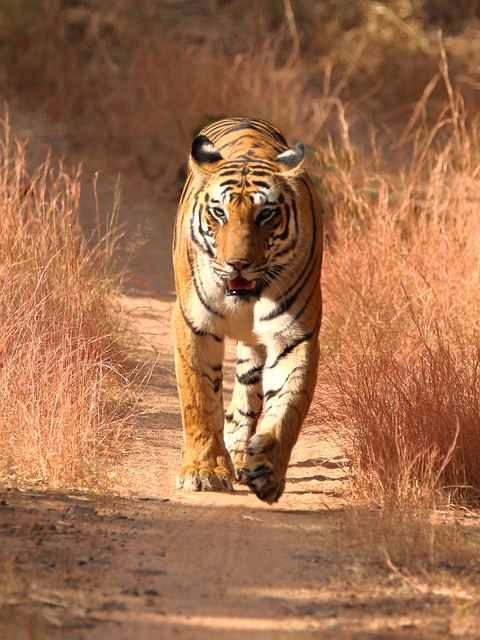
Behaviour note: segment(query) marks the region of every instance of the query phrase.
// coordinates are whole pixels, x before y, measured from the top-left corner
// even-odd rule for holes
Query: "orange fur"
[[[320,277],[323,234],[318,201],[312,185],[302,166],[304,145],[288,146],[280,132],[264,121],[249,119],[230,119],[208,126],[193,142],[188,175],[178,210],[174,240],[174,262],[177,297],[173,319],[177,380],[181,403],[185,445],[178,486],[193,490],[231,490],[234,477],[247,483],[262,500],[273,503],[282,495],[290,455],[309,407],[316,381],[321,305]],[[227,334],[238,341],[237,374],[231,405],[224,416],[222,385],[223,339]]]

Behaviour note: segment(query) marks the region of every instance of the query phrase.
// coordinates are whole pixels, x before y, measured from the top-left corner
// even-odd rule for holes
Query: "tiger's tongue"
[[[230,290],[241,291],[239,290],[252,291],[255,287],[255,281],[250,281],[240,276],[228,281],[228,286]]]

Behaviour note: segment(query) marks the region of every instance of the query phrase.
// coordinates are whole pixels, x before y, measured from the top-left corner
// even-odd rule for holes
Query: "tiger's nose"
[[[239,272],[246,267],[250,266],[252,264],[252,260],[247,259],[243,258],[231,258],[227,260],[226,259],[226,264],[233,267],[234,268]]]

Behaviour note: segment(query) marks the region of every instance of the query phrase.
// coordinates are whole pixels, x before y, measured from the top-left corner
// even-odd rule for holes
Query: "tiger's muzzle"
[[[253,296],[257,294],[257,282],[254,280],[249,280],[245,278],[238,274],[237,276],[231,279],[226,280],[226,295],[231,296]]]

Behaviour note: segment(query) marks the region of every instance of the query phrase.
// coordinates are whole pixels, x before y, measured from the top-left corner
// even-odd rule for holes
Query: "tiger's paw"
[[[231,471],[226,467],[218,466],[215,468],[211,468],[199,465],[191,464],[186,464],[181,467],[180,473],[177,479],[177,488],[189,491],[233,492],[233,486],[231,480]]]
[[[235,475],[235,481],[239,484],[247,485],[246,477],[244,471],[245,460],[246,456],[245,451],[237,451],[233,452],[231,451],[230,453]]]
[[[285,474],[278,470],[278,463],[280,443],[268,434],[257,434],[251,439],[247,449],[246,461],[243,467],[242,472],[245,479],[244,481],[260,500],[272,504],[278,501],[284,492],[285,486]]]

